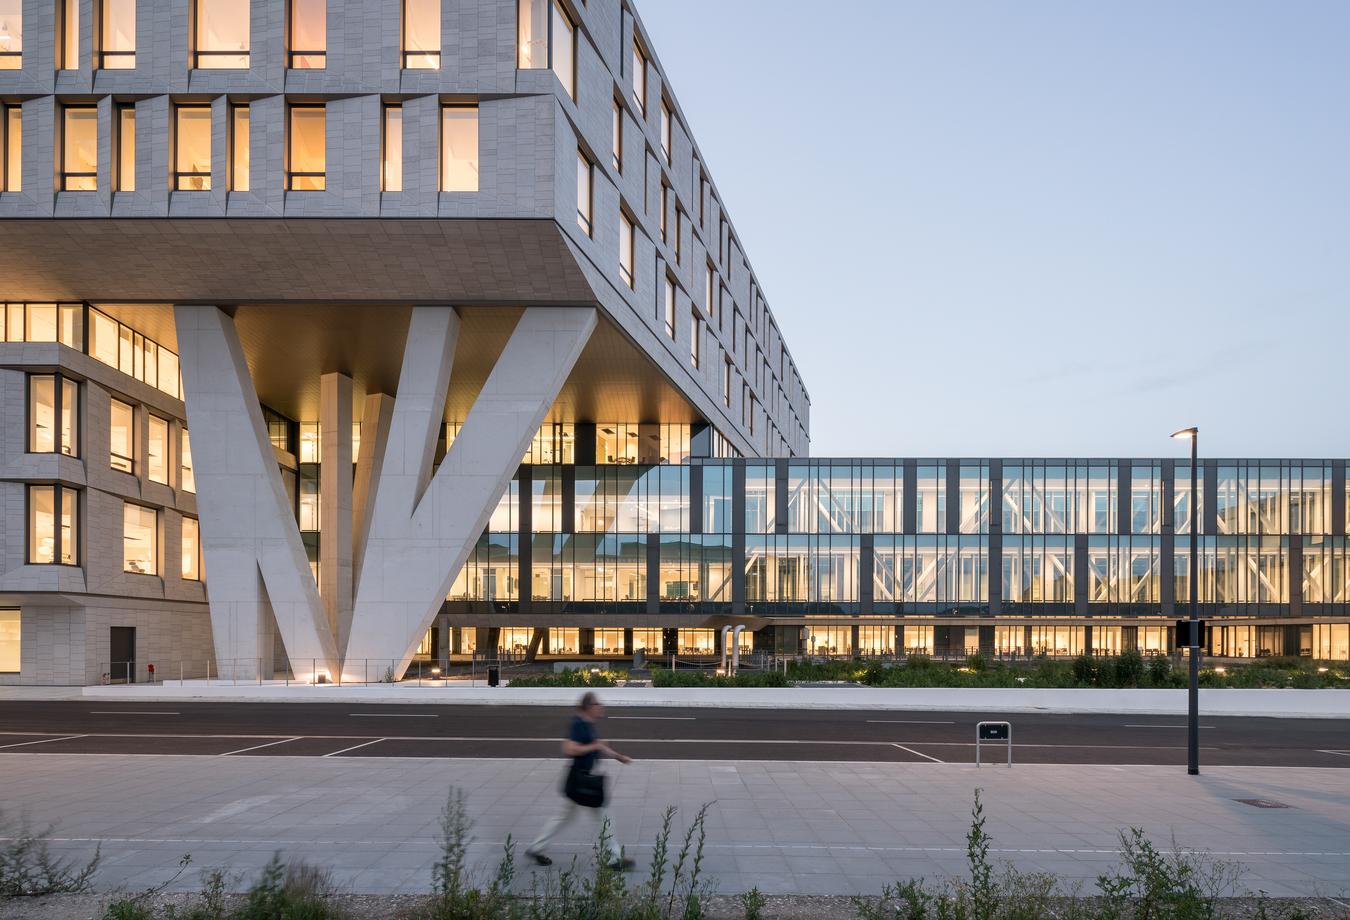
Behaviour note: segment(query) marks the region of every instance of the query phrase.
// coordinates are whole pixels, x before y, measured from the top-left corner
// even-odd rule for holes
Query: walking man
[[[597,838],[607,822],[605,776],[593,769],[601,756],[609,757],[625,765],[632,762],[632,758],[616,752],[598,737],[597,721],[603,714],[603,708],[594,692],[587,691],[581,698],[567,736],[562,742],[562,754],[571,760],[562,788],[564,798],[559,813],[549,820],[525,853],[540,866],[550,866],[552,861],[542,850],[561,829],[579,815],[588,815],[594,825],[594,833]],[[632,868],[633,860],[624,858],[614,838],[612,824],[608,843],[611,868],[622,870]]]

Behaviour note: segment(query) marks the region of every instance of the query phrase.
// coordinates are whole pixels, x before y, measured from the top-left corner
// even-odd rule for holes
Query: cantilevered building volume
[[[639,18],[622,0],[177,0],[162,2],[0,0],[0,497],[0,683],[79,683],[165,674],[357,679],[497,649],[547,655],[715,654],[719,626],[743,624],[750,649],[823,654],[1165,652],[1190,576],[1188,528],[1199,526],[1201,596],[1215,654],[1350,657],[1345,461],[1206,461],[1193,497],[1187,461],[990,459],[808,460],[810,399]]]

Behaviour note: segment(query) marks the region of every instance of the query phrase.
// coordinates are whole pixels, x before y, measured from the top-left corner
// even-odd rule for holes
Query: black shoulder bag
[[[565,779],[563,791],[567,798],[579,805],[590,808],[598,808],[604,805],[606,797],[604,775],[587,771],[580,767],[580,757],[573,760]]]

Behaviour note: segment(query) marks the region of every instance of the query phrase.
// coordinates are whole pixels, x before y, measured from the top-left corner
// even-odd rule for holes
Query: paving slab
[[[973,790],[981,788],[994,857],[1030,869],[1051,869],[1066,881],[1090,884],[1115,858],[1120,828],[1137,825],[1159,844],[1197,848],[1243,865],[1243,885],[1277,896],[1346,896],[1350,886],[1350,771],[1314,768],[1214,767],[1191,779],[1178,767],[1020,765],[1010,769],[927,763],[865,763],[640,761],[616,770],[612,814],[618,838],[643,867],[666,804],[678,807],[674,831],[681,835],[699,806],[709,801],[707,859],[725,891],[877,893],[886,880],[962,874]],[[88,854],[101,841],[105,860],[96,880],[101,889],[146,887],[170,877],[182,854],[192,853],[195,868],[256,869],[276,851],[334,868],[339,883],[358,893],[410,893],[429,888],[441,806],[451,785],[463,789],[476,825],[470,858],[485,865],[497,859],[507,834],[521,846],[555,810],[562,766],[556,760],[242,757],[0,754],[0,808],[56,827],[54,845],[63,854]],[[575,830],[560,836],[552,853],[561,862],[589,856],[590,842]],[[1288,808],[1256,808],[1240,799],[1274,800]]]

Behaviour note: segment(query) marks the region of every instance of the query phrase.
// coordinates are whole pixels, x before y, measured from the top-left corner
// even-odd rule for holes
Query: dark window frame
[[[137,48],[130,51],[111,51],[105,50],[107,39],[107,25],[108,21],[107,8],[109,0],[100,0],[97,7],[98,19],[98,40],[97,63],[98,69],[135,70],[136,66]],[[109,58],[130,59],[132,63],[130,67],[108,68],[106,63]],[[135,12],[139,17],[139,8]]]
[[[442,59],[442,47],[434,51],[408,51],[407,45],[409,0],[402,0],[401,4],[400,27],[400,40],[401,70],[440,70]],[[411,68],[407,65],[410,57],[435,57],[436,67],[417,67]],[[444,9],[442,4],[439,9],[442,31],[444,30]]]
[[[302,70],[326,70],[327,50],[314,50],[294,49],[293,44],[293,37],[295,32],[296,0],[287,0],[285,32],[285,40],[287,52],[287,69]],[[319,66],[297,67],[295,62],[298,57],[322,58],[322,62]],[[325,29],[327,22],[327,0],[324,0],[325,6]]]
[[[212,177],[211,170],[203,172],[197,171],[187,172],[178,170],[178,151],[180,144],[180,132],[179,113],[185,110],[205,110],[211,118],[208,136],[214,131],[212,106],[208,103],[186,103],[173,105],[173,192],[210,192],[210,188],[202,189],[184,188],[182,184],[184,179],[203,178],[207,179],[209,184]]]
[[[109,453],[110,469],[136,476],[136,422],[137,408],[135,404],[114,396],[110,397],[110,430]],[[111,434],[111,422],[112,402],[131,409],[131,456],[125,456],[117,453],[112,449]],[[130,469],[123,469],[112,462],[116,459],[125,460]]]
[[[95,141],[97,146],[97,107],[93,105],[61,105],[60,110],[60,136],[61,140],[59,162],[60,190],[64,192],[97,192],[98,176],[97,170],[90,172],[70,172],[65,169],[67,149],[67,114],[72,111],[89,111],[95,113]],[[93,178],[95,187],[92,189],[72,189],[68,187],[70,179]]]
[[[190,7],[191,19],[191,47],[190,52],[192,69],[250,70],[252,65],[252,25],[250,8],[249,35],[249,50],[243,51],[223,50],[225,51],[211,50],[205,51],[201,50],[201,37],[200,33],[201,23],[200,8],[201,0],[193,0]],[[201,68],[201,62],[202,58],[219,57],[241,57],[248,59],[244,67],[224,68]]]
[[[293,103],[286,106],[285,189],[286,193],[297,192],[302,193],[327,192],[326,152],[325,148],[325,170],[321,172],[313,171],[293,171],[292,164],[294,136],[293,123],[293,114],[296,110],[311,109],[325,112],[325,132],[326,130],[326,103]],[[297,179],[318,178],[323,180],[324,189],[298,189],[294,187]]]
[[[83,396],[79,382],[58,372],[49,373],[30,373],[25,375],[25,454],[66,456],[78,459],[82,454],[81,412]],[[41,451],[33,449],[33,411],[32,382],[35,378],[54,378],[54,424],[56,429],[53,433],[53,451]],[[74,444],[70,453],[64,452],[60,429],[60,424],[64,408],[64,382],[73,383],[75,391],[75,405],[73,411],[73,436]]]
[[[123,499],[123,512],[121,525],[123,549],[123,558],[121,571],[125,574],[135,574],[163,578],[163,537],[164,513],[165,509],[140,502]],[[128,505],[144,509],[153,513],[155,517],[153,551],[155,572],[135,572],[126,568],[126,522],[125,509]]]
[[[24,565],[59,566],[78,569],[83,563],[80,511],[82,490],[58,481],[26,483],[24,491]],[[36,488],[49,488],[53,490],[53,536],[54,543],[53,562],[38,562],[33,559],[32,508],[32,491]],[[61,562],[60,541],[60,529],[66,490],[73,493],[75,505],[71,517],[73,530],[73,562]]]

